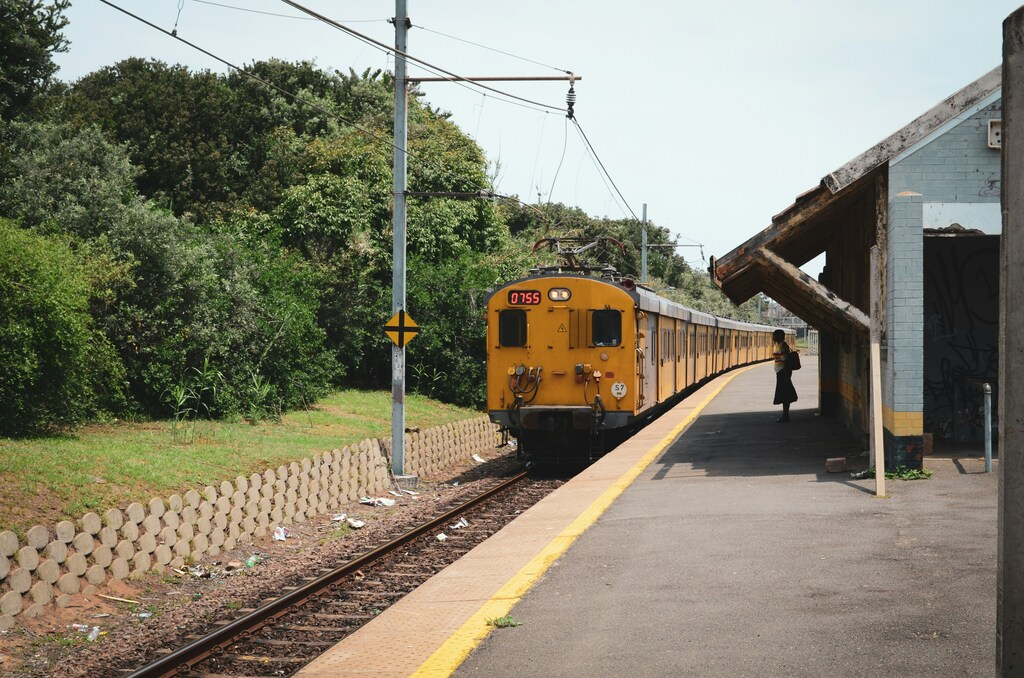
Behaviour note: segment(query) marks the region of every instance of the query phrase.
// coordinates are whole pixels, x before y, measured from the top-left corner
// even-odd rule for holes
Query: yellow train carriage
[[[771,358],[770,327],[723,319],[683,307],[627,280],[561,272],[545,272],[511,282],[490,293],[487,302],[487,405],[490,419],[515,433],[523,455],[544,459],[600,455],[618,439],[609,433],[623,432],[674,401],[688,389],[729,368]]]

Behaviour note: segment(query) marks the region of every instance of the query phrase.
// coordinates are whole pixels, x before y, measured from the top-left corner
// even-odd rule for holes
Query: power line
[[[420,157],[405,148],[399,147],[388,137],[372,130],[344,117],[338,113],[327,109],[271,82],[159,26],[115,4],[109,0],[99,0],[103,3],[144,24],[176,40],[225,65],[243,75],[272,89],[298,103],[305,105],[314,110],[336,119],[357,130],[426,165],[431,165],[455,178],[444,166],[435,164],[431,161]]]
[[[606,176],[625,206],[636,221],[640,221],[631,207],[624,197],[605,167],[603,163],[587,137],[577,119],[573,116],[572,120],[587,147],[589,148],[600,167]]]
[[[308,21],[315,20],[312,18],[264,11],[224,4],[207,0],[193,0],[194,2],[244,12],[258,14],[276,17]],[[379,21],[386,21],[384,20],[376,20]],[[356,21],[349,21],[353,23]]]
[[[594,154],[588,144],[584,141],[584,149],[602,182],[607,190],[612,201],[614,201],[624,217],[628,218],[628,216],[620,203],[608,181],[604,172],[602,172],[603,167],[599,166]],[[577,123],[575,128],[583,141],[582,131]]]
[[[332,27],[388,52],[401,55],[408,60],[416,63],[425,68],[452,78],[463,78],[463,77],[407,53],[401,52],[395,48],[370,37],[314,11],[292,0],[280,0],[286,4],[315,18]],[[477,82],[470,81],[473,86],[493,92],[498,95],[550,110],[563,111],[564,109],[554,106],[515,95]]]
[[[572,75],[572,71],[555,66],[550,65],[495,48],[431,29],[421,25],[414,26],[421,30],[439,35],[454,40],[475,46],[523,61],[568,74]]]

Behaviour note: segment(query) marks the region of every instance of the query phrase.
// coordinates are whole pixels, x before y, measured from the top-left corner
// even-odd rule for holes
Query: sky
[[[677,251],[696,268],[707,268],[706,258],[725,254],[770,224],[770,219],[831,172],[1002,62],[1002,22],[1021,0],[849,0],[723,0],[715,3],[686,0],[518,0],[509,3],[460,0],[408,0],[410,54],[461,76],[553,76],[567,70],[577,74],[575,117],[618,191],[602,176],[576,129],[561,112],[508,100],[489,92],[453,83],[422,83],[428,104],[444,111],[481,146],[494,167],[497,192],[530,202],[551,201],[576,206],[595,217],[640,217],[645,203],[650,221],[671,231],[685,247]],[[117,4],[239,66],[261,59],[312,60],[323,69],[393,69],[394,58],[316,20],[276,0],[111,0]],[[59,79],[69,82],[127,57],[145,57],[223,73],[227,67],[96,0],[72,0],[66,33],[70,51],[56,56]],[[385,43],[394,43],[394,0],[305,0],[305,6]],[[564,111],[568,82],[510,82],[488,84],[511,94]],[[802,267],[815,276],[823,263],[820,257]],[[410,74],[428,74],[412,66]]]

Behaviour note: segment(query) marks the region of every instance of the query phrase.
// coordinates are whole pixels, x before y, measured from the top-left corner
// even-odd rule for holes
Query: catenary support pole
[[[1024,518],[1024,416],[1024,373],[1020,370],[1024,355],[1024,304],[1024,268],[1020,264],[1024,256],[1024,7],[1009,15],[1003,24],[1002,104],[1003,138],[1001,190],[1002,232],[1000,246],[999,392],[998,407],[1000,464],[999,468],[996,645],[996,667],[999,676],[1018,676],[1024,673]]]
[[[870,252],[870,284],[871,288],[870,329],[871,426],[872,432],[871,437],[876,483],[876,496],[881,497],[886,496],[885,478],[884,439],[883,434],[880,350],[881,327],[880,322],[881,287],[879,280],[881,267],[879,246],[873,245]]]
[[[641,280],[644,284],[648,284],[648,262],[647,229],[647,205],[645,202],[642,207],[641,240],[641,253],[642,263]]]
[[[393,195],[393,312],[404,310],[406,301],[406,222],[407,128],[407,95],[406,66],[407,36],[409,24],[406,0],[396,0],[395,27],[395,95],[394,118]],[[405,346],[393,346],[392,351],[392,472],[396,475],[405,475],[404,439],[405,427]]]

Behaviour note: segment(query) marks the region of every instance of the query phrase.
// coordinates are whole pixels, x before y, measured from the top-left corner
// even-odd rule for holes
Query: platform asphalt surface
[[[836,421],[816,417],[816,362],[808,359],[794,380],[801,397],[788,424],[775,423],[779,408],[769,405],[775,382],[771,365],[759,366],[734,378],[683,435],[652,464],[521,600],[510,614],[521,626],[495,629],[455,672],[458,676],[993,676],[995,652],[996,474],[984,475],[981,462],[972,458],[927,458],[931,481],[887,481],[889,498],[873,498],[874,482],[824,472],[825,458],[859,453]]]

